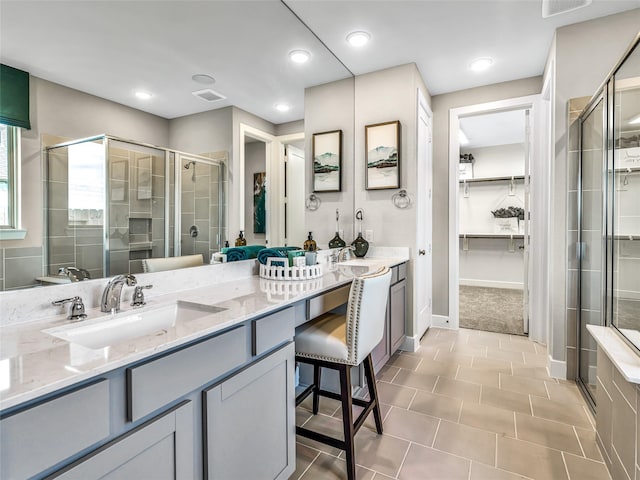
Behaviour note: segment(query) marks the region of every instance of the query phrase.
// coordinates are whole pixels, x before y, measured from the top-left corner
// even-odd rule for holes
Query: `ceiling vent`
[[[192,92],[193,95],[202,99],[209,102],[214,102],[226,99],[225,96],[210,89],[205,89],[201,90]]]
[[[587,6],[591,4],[593,0],[542,0],[542,17],[546,18],[557,15],[562,14]]]

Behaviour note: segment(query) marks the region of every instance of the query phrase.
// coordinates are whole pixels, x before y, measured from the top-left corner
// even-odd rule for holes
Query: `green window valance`
[[[29,110],[29,73],[0,63],[0,123],[12,126],[30,129]]]

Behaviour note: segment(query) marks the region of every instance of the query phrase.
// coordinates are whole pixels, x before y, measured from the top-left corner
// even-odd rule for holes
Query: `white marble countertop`
[[[350,261],[348,266],[339,264],[335,270],[327,272],[320,278],[307,281],[273,281],[254,276],[178,292],[153,296],[153,290],[146,294],[148,305],[135,311],[145,311],[180,300],[205,305],[222,307],[226,310],[192,320],[180,321],[168,328],[97,349],[92,349],[57,338],[42,331],[71,323],[63,314],[42,320],[0,327],[0,410],[4,410],[161,352],[175,348],[247,320],[274,311],[301,300],[350,282],[354,277],[383,265],[392,266],[409,260],[401,257],[384,257]],[[87,321],[105,315],[96,308],[87,309]],[[132,313],[134,309],[123,301],[118,317]]]
[[[592,334],[598,345],[604,352],[627,381],[631,383],[640,384],[640,357],[621,337],[612,327],[599,326],[595,325],[587,325],[587,330]]]

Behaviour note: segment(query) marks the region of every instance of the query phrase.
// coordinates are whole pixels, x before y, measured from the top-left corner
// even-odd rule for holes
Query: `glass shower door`
[[[604,143],[605,135],[604,97],[602,95],[583,117],[580,126],[580,144],[579,193],[578,256],[579,263],[578,276],[578,379],[594,403],[597,382],[596,377],[596,343],[586,327],[588,325],[603,325],[604,257],[604,249],[605,214],[603,207],[604,186],[606,181],[604,155],[605,147]]]

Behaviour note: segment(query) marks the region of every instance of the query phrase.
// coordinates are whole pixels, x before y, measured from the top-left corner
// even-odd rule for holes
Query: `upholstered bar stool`
[[[319,396],[323,396],[341,401],[343,418],[344,441],[298,426],[295,431],[300,435],[346,451],[348,480],[355,480],[354,436],[372,410],[378,434],[382,434],[382,422],[371,356],[371,352],[383,337],[391,273],[387,266],[373,273],[355,278],[350,289],[346,315],[328,313],[299,327],[295,334],[296,361],[313,365],[314,371],[314,381],[296,399],[297,406],[313,392],[313,415],[318,414]],[[363,364],[370,397],[369,401],[353,398],[350,375],[351,367]],[[338,370],[340,381],[340,394],[320,389],[321,367]],[[353,404],[364,408],[354,423],[352,409]]]

